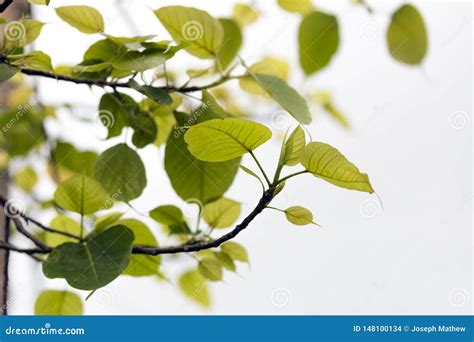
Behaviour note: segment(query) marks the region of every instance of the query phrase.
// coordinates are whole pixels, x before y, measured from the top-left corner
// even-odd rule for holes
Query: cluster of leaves
[[[164,166],[174,191],[184,202],[194,201],[200,205],[197,223],[189,221],[178,206],[164,203],[149,211],[147,220],[161,226],[163,232],[179,244],[190,245],[213,240],[212,234],[217,230],[232,228],[241,216],[241,203],[225,196],[239,170],[256,178],[272,198],[282,191],[287,180],[302,174],[309,174],[342,188],[373,193],[369,178],[335,148],[325,143],[309,141],[302,126],[311,123],[312,118],[307,100],[288,84],[289,68],[284,60],[270,56],[248,67],[238,55],[242,43],[244,27],[258,19],[258,11],[244,4],[236,4],[233,18],[215,18],[205,11],[184,6],[167,6],[153,12],[172,37],[173,41],[156,41],[154,35],[135,37],[116,37],[106,33],[103,17],[96,9],[86,6],[67,6],[54,9],[59,18],[82,33],[100,35],[101,39],[88,48],[78,65],[53,67],[49,56],[40,51],[29,51],[27,47],[38,37],[44,24],[30,18],[16,22],[22,31],[20,39],[7,39],[1,42],[0,81],[17,82],[20,74],[43,76],[103,87],[105,91],[98,104],[98,116],[108,132],[107,139],[119,139],[132,130],[131,143],[121,141],[99,154],[94,151],[81,151],[68,142],[53,139],[47,134],[44,121],[55,117],[54,110],[46,106],[29,102],[30,89],[21,82],[11,98],[13,109],[0,117],[1,134],[0,143],[8,158],[19,158],[35,154],[43,148],[48,150],[49,175],[58,185],[52,200],[42,204],[59,211],[49,226],[68,235],[62,235],[41,231],[37,237],[53,249],[43,261],[43,274],[49,278],[63,278],[73,288],[95,292],[121,275],[166,279],[160,255],[133,253],[135,247],[160,248],[155,233],[144,221],[125,217],[122,211],[105,212],[121,202],[127,204],[141,196],[147,185],[146,165],[137,151],[149,145],[165,146]],[[305,76],[311,76],[329,65],[339,47],[339,27],[337,17],[314,8],[309,0],[277,0],[284,10],[302,15],[298,36],[300,64]],[[243,91],[272,100],[292,116],[299,125],[284,139],[275,175],[271,179],[253,152],[272,137],[272,131],[262,124],[242,118],[239,106],[230,101],[223,84],[237,78]],[[244,246],[228,240],[216,248],[194,252],[196,266],[183,273],[177,280],[178,287],[192,300],[204,306],[211,305],[206,281],[221,281],[224,271],[237,272],[236,262],[248,263],[248,256]],[[426,29],[418,12],[412,5],[403,5],[394,13],[387,35],[389,50],[396,59],[407,64],[420,64],[427,51]],[[68,291],[45,291],[36,299],[35,312],[39,314],[77,314],[82,312],[82,304],[78,296]],[[165,67],[180,50],[212,63],[210,68],[186,70],[189,80],[182,86],[171,85],[174,76]],[[316,224],[310,210],[299,206],[280,209],[266,205],[267,208],[283,212],[289,222],[296,225]],[[14,174],[15,185],[26,192],[33,192],[40,178],[33,167],[27,166]],[[320,92],[309,97],[318,102],[344,126],[349,123],[333,105],[330,93]],[[192,111],[182,102],[187,92],[201,91],[200,106]],[[255,160],[259,173],[241,164],[244,154]],[[202,86],[187,86],[191,81],[214,77],[213,83]],[[283,169],[300,165],[300,171],[282,176]],[[136,75],[152,79],[148,82],[136,82]],[[49,1],[31,0],[35,4],[49,5]],[[244,72],[236,76],[232,74],[239,66]]]

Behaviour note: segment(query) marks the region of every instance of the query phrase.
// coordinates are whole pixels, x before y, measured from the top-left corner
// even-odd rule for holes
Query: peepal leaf
[[[299,48],[299,57],[301,66],[306,75],[310,75],[322,69],[328,65],[337,51],[339,43],[339,31],[337,17],[319,11],[315,11],[305,16],[301,23],[298,36]]]
[[[281,155],[280,164],[285,165],[293,166],[298,164],[300,159],[301,154],[305,146],[305,134],[301,126],[298,126],[292,133],[284,145],[283,150]]]
[[[293,88],[291,87],[284,81],[279,78],[272,75],[250,73],[256,81],[268,94],[275,101],[298,121],[303,124],[310,124],[312,119],[306,100]]]
[[[371,185],[367,174],[361,173],[357,167],[349,161],[335,148],[327,144],[320,142],[312,142],[307,144],[303,151],[300,162],[307,170],[315,176],[325,180],[333,184],[343,188],[371,193],[375,192]]]
[[[315,224],[313,221],[313,214],[307,209],[303,207],[299,206],[294,206],[287,208],[284,212],[286,217],[288,221],[296,225],[301,225],[299,226],[310,224]]]
[[[272,134],[270,130],[265,126],[251,121],[233,118],[228,118],[222,120],[218,119],[206,121],[189,128],[185,135],[185,140],[188,145],[189,151],[198,159],[211,162],[218,162],[230,160],[239,157],[248,152],[252,151],[270,139]]]
[[[109,197],[99,182],[84,175],[78,175],[70,178],[59,184],[59,185],[55,192],[54,197],[55,202],[62,208],[84,215],[94,213],[99,210],[106,209],[111,205]]]
[[[104,23],[102,15],[95,9],[91,7],[87,6],[65,6],[56,8],[56,12],[59,17],[64,21],[81,32],[88,34],[99,33],[104,31]]]
[[[248,258],[248,254],[245,248],[241,245],[235,242],[231,241],[230,241],[221,245],[221,250],[227,254],[234,260],[235,260],[248,263],[249,259]]]
[[[158,207],[149,212],[151,218],[160,223],[167,225],[174,224],[178,224],[184,222],[184,217],[183,213],[180,208],[172,205],[164,205]]]
[[[197,57],[205,59],[214,58],[219,51],[223,40],[224,32],[221,23],[206,12],[195,8],[180,6],[163,7],[155,11],[156,16],[171,35],[176,42],[187,42],[188,46],[185,49],[191,54]]]
[[[206,257],[201,260],[198,265],[198,271],[207,279],[213,281],[218,281],[222,280],[223,274],[222,266],[220,262],[214,258],[208,257]]]
[[[99,181],[112,197],[127,202],[140,196],[146,186],[147,182],[145,167],[138,153],[133,150],[125,144],[118,144],[104,151],[97,159],[94,171],[94,178]]]
[[[203,217],[205,221],[210,226],[216,228],[225,228],[233,225],[240,215],[241,207],[240,203],[230,199],[223,197],[215,201],[204,206],[203,213]]]
[[[128,265],[134,239],[134,235],[131,230],[122,225],[117,225],[106,230],[96,235],[88,241],[84,243],[65,243],[57,247],[49,254],[48,258],[43,264],[43,272],[47,278],[64,278],[72,287],[83,290],[95,290],[108,284],[120,275]]]
[[[179,277],[178,281],[178,285],[180,289],[188,298],[201,305],[205,307],[210,307],[210,297],[207,285],[206,280],[197,270],[191,270],[184,273]]]
[[[391,22],[387,31],[387,41],[389,50],[392,56],[399,61],[411,65],[416,65],[422,62],[428,50],[428,39],[427,32],[424,21],[418,10],[414,6],[407,4],[402,6],[392,15]]]
[[[70,315],[83,315],[83,306],[81,298],[77,294],[67,291],[47,290],[40,293],[35,302],[34,309],[34,314],[37,315],[57,316]]]

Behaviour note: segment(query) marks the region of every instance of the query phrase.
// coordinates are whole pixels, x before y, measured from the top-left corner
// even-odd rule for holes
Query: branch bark
[[[0,13],[3,13],[13,2],[13,0],[4,0],[2,4],[0,6]]]

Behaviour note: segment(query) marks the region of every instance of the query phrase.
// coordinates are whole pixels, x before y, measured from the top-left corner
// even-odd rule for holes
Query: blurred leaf
[[[277,0],[278,5],[283,9],[289,12],[295,13],[306,14],[307,14],[313,11],[314,9],[313,4],[312,6],[311,0]]]
[[[198,265],[198,270],[201,274],[203,276],[207,279],[213,281],[218,281],[222,280],[223,274],[222,267],[220,262],[214,258],[212,258],[206,257],[201,260]]]
[[[214,58],[220,49],[223,39],[224,31],[220,22],[208,13],[204,11],[195,8],[179,6],[162,7],[154,12],[157,17],[176,42],[187,42],[188,46],[185,49],[191,54],[197,57],[205,59]]]
[[[13,178],[15,186],[19,187],[19,188],[28,193],[30,193],[34,188],[38,182],[38,176],[34,169],[30,167],[26,167],[15,174]]]
[[[310,75],[322,69],[328,65],[337,51],[339,43],[339,31],[338,22],[336,17],[319,11],[315,11],[305,16],[301,23],[298,36],[299,46],[299,57],[302,68],[306,75]]]
[[[204,206],[203,213],[203,217],[206,223],[208,223],[210,227],[217,228],[225,228],[230,226],[234,224],[240,215],[241,207],[240,203],[230,199],[223,197],[213,202],[209,203]]]
[[[331,96],[328,92],[320,91],[311,96],[312,99],[320,104],[330,116],[334,119],[345,128],[350,128],[350,124],[346,117],[334,104],[332,100]]]
[[[242,27],[249,25],[253,23],[258,19],[259,15],[258,11],[255,8],[248,5],[244,3],[236,3],[238,4],[234,4],[233,13],[233,17],[236,22]]]
[[[323,179],[333,184],[343,188],[371,193],[375,192],[371,185],[367,174],[361,173],[357,167],[349,161],[335,148],[327,144],[319,142],[310,142],[304,149],[300,161],[303,166],[316,177]]]
[[[397,60],[405,64],[414,65],[420,64],[423,60],[428,50],[428,39],[427,32],[423,18],[419,12],[413,5],[405,4],[398,9],[392,16],[390,24],[387,33],[387,41],[389,50],[392,56]]]
[[[46,290],[40,293],[35,302],[34,309],[34,315],[48,316],[71,315],[83,315],[83,306],[81,298],[76,294],[68,291]]]
[[[101,122],[108,130],[108,138],[114,137],[120,135],[123,128],[132,125],[132,119],[135,115],[138,106],[134,100],[130,96],[119,93],[109,93],[103,95],[99,103],[99,118]]]
[[[163,205],[154,209],[149,213],[151,218],[160,223],[167,225],[173,224],[177,224],[185,221],[184,216],[180,208],[173,205]]]
[[[149,69],[155,68],[161,65],[168,60],[173,57],[178,49],[174,48],[170,48],[164,51],[163,49],[150,48],[143,51],[129,51],[124,54],[124,56],[117,57],[112,60],[112,65],[116,68],[120,70],[130,71],[143,72]]]
[[[6,81],[12,77],[20,71],[20,69],[6,64],[0,64],[0,82],[2,82]]]
[[[119,212],[114,212],[112,213],[106,214],[101,216],[97,219],[95,223],[94,228],[96,231],[101,231],[116,224],[124,214]]]
[[[185,135],[185,140],[191,153],[197,158],[204,161],[215,162],[227,161],[240,156],[255,149],[270,139],[272,134],[270,130],[265,126],[251,121],[240,119],[228,118],[222,120],[218,119],[206,121],[189,128]]]
[[[52,160],[56,166],[64,167],[65,168],[76,173],[84,173],[89,176],[91,175],[97,158],[97,153],[90,151],[79,151],[72,145],[68,143],[64,142],[58,141],[55,147],[52,152]]]
[[[285,60],[273,57],[266,57],[261,61],[256,63],[250,66],[249,71],[255,74],[263,74],[272,75],[284,80],[287,80],[289,75],[289,65]],[[239,79],[239,84],[242,90],[252,94],[268,97],[270,96],[256,81],[252,76],[247,76]]]
[[[221,245],[221,250],[227,254],[234,260],[235,260],[248,263],[249,261],[247,252],[245,248],[241,245],[237,243],[232,241],[228,241]]]
[[[64,215],[57,215],[50,223],[50,227],[57,230],[79,236],[81,231],[81,227],[79,223],[72,219]],[[45,243],[52,247],[56,247],[64,243],[69,242],[77,242],[77,240],[66,236],[53,233],[45,232]]]
[[[24,25],[25,29],[25,34],[24,41],[25,45],[31,44],[33,42],[38,38],[44,25],[45,24],[41,22],[33,19],[23,19],[19,22]]]
[[[307,209],[303,207],[299,206],[294,206],[287,208],[284,212],[286,217],[288,221],[296,225],[300,225],[315,224],[313,221],[313,214]]]
[[[87,6],[65,6],[56,8],[56,12],[59,17],[64,21],[73,27],[77,29],[83,33],[89,34],[98,33],[104,31],[104,22],[101,14],[95,9],[91,7]]]
[[[224,31],[224,38],[221,46],[217,54],[217,62],[219,66],[224,71],[235,58],[241,46],[243,37],[239,26],[234,20],[230,19],[219,19]]]
[[[132,124],[134,131],[132,138],[132,143],[138,148],[142,148],[152,143],[156,140],[157,134],[158,129],[155,121],[148,113],[144,112],[138,112],[135,117]]]
[[[233,260],[227,253],[223,252],[213,252],[213,253],[215,257],[221,264],[224,268],[232,272],[235,272],[236,270],[236,266]]]
[[[196,270],[191,270],[184,273],[179,277],[178,281],[178,285],[180,289],[188,298],[201,305],[205,307],[209,307],[211,303],[207,284],[205,278]]]
[[[82,215],[94,213],[99,210],[106,209],[111,206],[110,200],[100,183],[84,175],[78,175],[72,177],[65,181],[59,184],[54,194],[54,200],[59,206],[67,210],[82,214]]]
[[[46,277],[51,279],[56,278],[65,278],[69,285],[75,288],[85,290],[95,290],[108,284],[120,275],[128,265],[134,237],[132,231],[124,226],[117,225],[98,234],[85,243],[66,243],[57,247],[49,254],[47,259],[43,264],[43,272]]]
[[[122,143],[114,146],[103,152],[98,158],[95,165],[94,174],[94,178],[98,180],[113,198],[127,202],[140,196],[146,186],[147,182],[145,167],[139,155],[127,145]]]

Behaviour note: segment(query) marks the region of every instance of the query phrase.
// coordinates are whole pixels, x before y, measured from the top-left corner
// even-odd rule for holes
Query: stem
[[[268,177],[260,163],[253,152],[254,151],[249,151],[250,154],[255,161],[257,165],[264,177],[269,187],[271,187],[271,183]]]
[[[309,171],[305,170],[301,171],[300,171],[289,175],[279,180],[278,180],[277,184],[281,183],[287,180],[288,179],[289,179],[298,175],[306,173],[309,173]]]
[[[285,213],[285,211],[281,209],[270,206],[267,206],[266,208],[278,211],[284,213]]]

